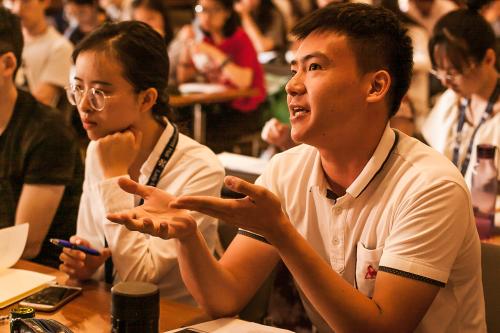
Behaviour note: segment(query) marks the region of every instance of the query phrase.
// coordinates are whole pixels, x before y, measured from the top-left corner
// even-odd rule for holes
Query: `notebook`
[[[195,325],[165,332],[166,333],[214,333],[233,333],[235,332],[242,333],[292,333],[292,331],[263,325],[238,319],[234,318],[223,318],[211,321],[210,321]]]
[[[18,301],[42,289],[55,280],[54,276],[39,273],[26,270],[10,268],[21,258],[28,236],[29,224],[25,223],[11,227],[0,229],[0,253],[3,253],[0,257],[0,309]]]

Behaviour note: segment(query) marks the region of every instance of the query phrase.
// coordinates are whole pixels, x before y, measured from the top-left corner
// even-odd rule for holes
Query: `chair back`
[[[486,319],[487,327],[489,333],[500,332],[500,246],[498,245],[486,243],[481,243],[482,271],[482,277],[485,301]]]

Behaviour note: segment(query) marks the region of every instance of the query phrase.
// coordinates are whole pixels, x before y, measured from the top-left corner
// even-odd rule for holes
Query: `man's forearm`
[[[183,280],[196,301],[205,309],[210,316],[215,317],[227,316],[236,314],[245,303],[241,303],[237,287],[237,282],[232,275],[219,264],[210,252],[200,232],[197,230],[195,234],[190,237],[177,242],[179,264]]]

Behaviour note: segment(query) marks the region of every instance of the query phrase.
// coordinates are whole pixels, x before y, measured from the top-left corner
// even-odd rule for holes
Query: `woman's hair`
[[[88,51],[104,52],[119,60],[123,68],[123,74],[126,80],[133,86],[136,93],[154,87],[158,93],[158,98],[152,109],[153,115],[158,122],[164,123],[163,117],[170,117],[170,108],[168,102],[168,95],[166,90],[168,82],[169,63],[166,46],[161,35],[146,24],[138,21],[126,21],[118,23],[106,23],[84,38],[75,48],[72,55],[73,62],[75,63],[80,53]]]
[[[234,9],[234,0],[214,0],[218,3],[227,11],[229,12],[229,16],[224,25],[222,31],[223,36],[227,38],[228,37],[234,34],[234,33],[241,24],[239,16]],[[207,31],[202,30],[205,35],[209,36],[210,35]]]
[[[141,7],[144,7],[150,10],[157,12],[162,16],[164,29],[164,39],[166,44],[169,45],[172,40],[174,35],[172,27],[170,23],[171,22],[169,13],[169,9],[165,1],[159,0],[135,0],[131,3],[131,7],[134,9]]]
[[[432,64],[435,68],[436,62],[434,51],[438,46],[443,47],[447,57],[455,69],[461,73],[471,62],[480,63],[484,58],[487,50],[491,49],[495,50],[495,35],[493,30],[489,23],[479,14],[478,10],[491,0],[478,0],[474,1],[467,1],[468,8],[460,9],[451,12],[442,17],[436,24],[433,30],[433,34],[429,42],[429,52]]]

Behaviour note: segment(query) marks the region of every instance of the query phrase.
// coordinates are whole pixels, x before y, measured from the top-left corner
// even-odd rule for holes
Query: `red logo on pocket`
[[[370,264],[367,269],[367,271],[365,275],[365,279],[375,279],[377,274],[377,272]]]

